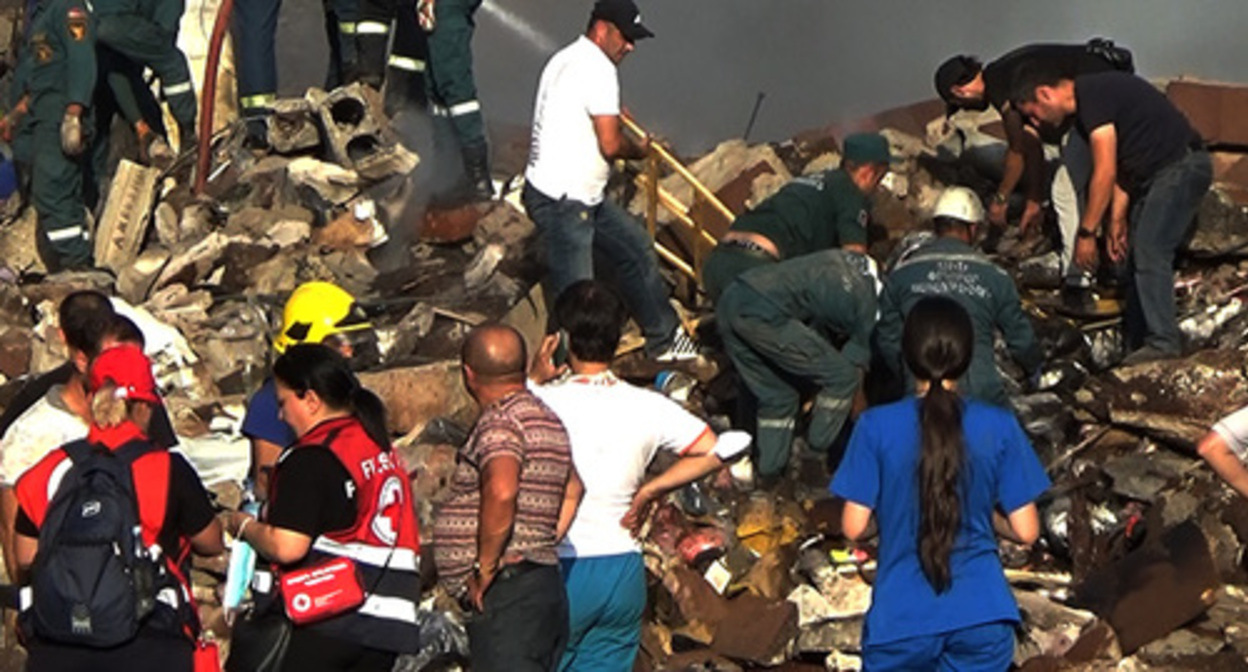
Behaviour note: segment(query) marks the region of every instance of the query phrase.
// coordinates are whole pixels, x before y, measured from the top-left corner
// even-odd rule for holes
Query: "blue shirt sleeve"
[[[998,463],[997,484],[997,499],[1007,514],[1012,512],[1035,500],[1050,487],[1051,482],[1024,432],[1013,414],[1002,409],[1000,413],[1002,455]]]
[[[844,457],[837,470],[829,489],[835,495],[871,509],[876,508],[880,487],[880,463],[876,454],[877,446],[873,429],[875,417],[869,412],[862,416],[854,428]]]
[[[250,399],[242,427],[242,433],[250,439],[262,440],[284,447],[291,445],[297,438],[291,428],[281,419],[275,386],[272,379],[268,379]]]

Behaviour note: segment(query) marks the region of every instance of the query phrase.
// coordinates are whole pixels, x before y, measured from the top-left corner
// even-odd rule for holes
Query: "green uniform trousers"
[[[853,397],[859,384],[859,369],[816,330],[786,314],[745,282],[735,282],[721,295],[716,311],[716,320],[725,348],[749,391],[757,399],[756,468],[760,476],[774,476],[782,474],[788,461],[803,386],[812,386],[818,389],[808,431],[808,440],[812,448],[825,452],[839,433],[850,413]]]

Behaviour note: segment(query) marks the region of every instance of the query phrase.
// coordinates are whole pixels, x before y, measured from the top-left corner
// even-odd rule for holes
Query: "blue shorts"
[[[1012,663],[1015,640],[1013,622],[998,621],[933,635],[909,638],[876,645],[863,644],[863,672],[884,672],[900,670],[938,670],[942,672],[1004,672]]]
[[[646,598],[644,562],[640,553],[628,553],[619,555],[561,559],[569,606],[569,639],[558,668],[560,672],[575,671],[598,672],[631,672],[640,642],[642,619]]]

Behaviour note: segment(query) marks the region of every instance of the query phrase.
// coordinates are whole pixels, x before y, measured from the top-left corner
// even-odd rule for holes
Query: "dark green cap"
[[[885,137],[877,133],[855,133],[845,138],[843,145],[842,159],[860,164],[867,163],[880,163],[887,164],[897,160],[891,155],[889,143]]]

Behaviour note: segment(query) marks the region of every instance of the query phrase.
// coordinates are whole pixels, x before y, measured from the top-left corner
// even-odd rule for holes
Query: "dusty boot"
[[[486,201],[494,199],[494,190],[489,168],[489,149],[487,143],[482,143],[465,146],[463,152],[464,171],[467,184],[466,192],[473,200]]]
[[[196,126],[194,122],[185,123],[180,121],[178,124],[178,135],[179,155],[186,155],[197,150],[198,143]]]

